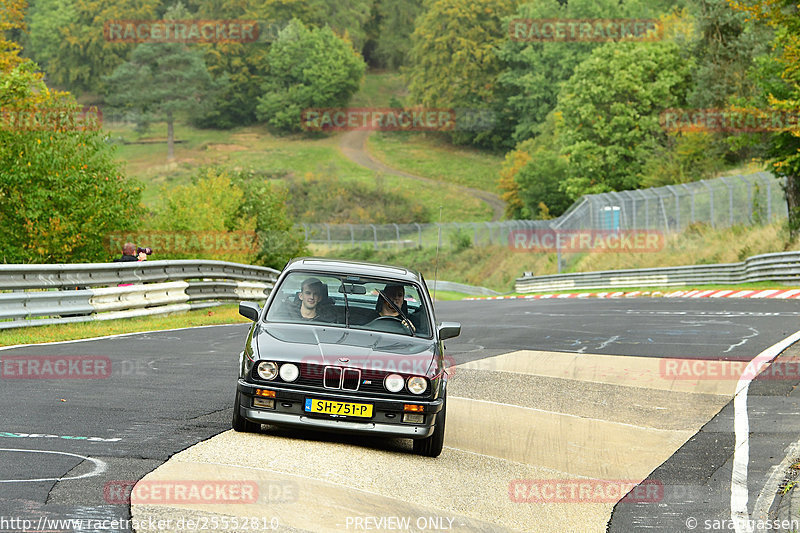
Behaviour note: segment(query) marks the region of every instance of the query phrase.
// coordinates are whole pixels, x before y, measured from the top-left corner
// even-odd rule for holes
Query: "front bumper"
[[[241,397],[240,416],[252,422],[338,432],[367,434],[376,436],[397,437],[417,439],[429,437],[433,433],[436,414],[441,411],[444,399],[429,400],[389,399],[349,394],[345,392],[288,390],[277,387],[251,384],[239,378],[237,388]],[[304,412],[305,398],[312,398],[332,401],[358,403],[368,403],[373,405],[373,416],[368,419],[360,419],[353,417],[334,418],[329,415],[321,415]],[[424,422],[420,424],[402,423],[404,405],[410,403],[423,406]],[[275,390],[274,409],[252,407],[256,389]]]

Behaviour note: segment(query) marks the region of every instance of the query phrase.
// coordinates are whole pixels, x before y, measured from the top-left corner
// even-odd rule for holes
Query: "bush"
[[[276,130],[284,132],[302,132],[301,113],[306,108],[325,108],[345,106],[359,88],[366,66],[360,55],[354,51],[350,42],[337,37],[329,27],[318,29],[309,29],[296,19],[280,32],[276,41],[272,44],[268,55],[269,75],[263,88],[264,94],[259,100],[257,111],[259,119],[265,121]]]

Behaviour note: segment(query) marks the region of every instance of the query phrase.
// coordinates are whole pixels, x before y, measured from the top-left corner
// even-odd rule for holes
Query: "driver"
[[[322,283],[319,279],[312,277],[303,281],[300,292],[297,297],[296,302],[289,307],[289,311],[292,318],[313,321],[335,322],[335,312],[330,304],[327,292],[327,286]]]
[[[408,309],[404,298],[405,294],[403,285],[397,285],[387,284],[383,290],[383,294],[393,302],[396,307],[400,309],[408,316]],[[383,297],[379,295],[376,305],[376,310],[379,316],[392,316],[396,317],[400,315]]]
[[[405,293],[404,286],[399,284],[387,284],[384,288],[382,292],[410,320],[415,330],[419,330],[419,317],[415,314],[410,314],[405,299]],[[382,317],[396,317],[401,320],[404,318],[397,312],[393,306],[386,301],[383,296],[379,295],[376,304],[377,318]]]

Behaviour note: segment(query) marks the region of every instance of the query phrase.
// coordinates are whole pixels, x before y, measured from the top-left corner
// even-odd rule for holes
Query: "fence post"
[[[709,197],[710,217],[711,227],[713,228],[715,227],[714,214],[714,196],[713,189],[710,185],[705,179],[700,181],[708,188],[709,192]]]
[[[330,227],[327,223],[323,225],[325,225],[327,233],[327,244],[329,245],[331,244],[331,240]]]
[[[693,189],[688,186],[688,184],[683,184],[683,187],[688,191],[691,198],[691,208],[690,213],[691,223],[695,223],[695,193]]]
[[[352,224],[348,224],[350,230],[351,238],[351,246],[355,246],[353,225]]]
[[[730,183],[728,182],[726,177],[721,177],[720,180],[728,187],[729,193],[729,226],[733,226],[733,189]]]
[[[422,248],[422,236],[421,227],[419,223],[414,223],[418,230],[418,244],[419,248]]]
[[[680,202],[678,193],[674,189],[674,185],[670,185],[666,188],[674,195],[676,203],[676,211],[675,230],[680,232]]]

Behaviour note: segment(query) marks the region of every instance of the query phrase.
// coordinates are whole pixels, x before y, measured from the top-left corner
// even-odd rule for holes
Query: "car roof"
[[[411,282],[422,283],[422,277],[419,272],[402,267],[367,262],[313,257],[292,258],[287,264],[283,271],[310,270],[320,272],[340,274],[350,274],[388,278]]]

